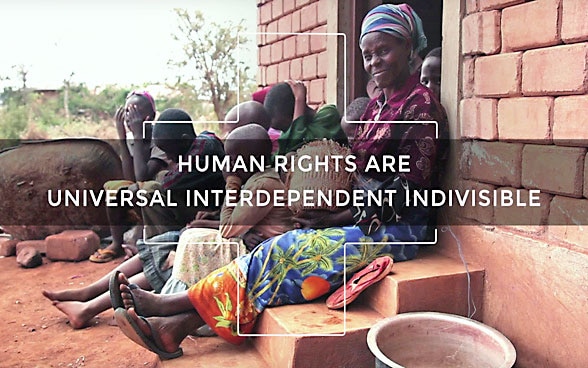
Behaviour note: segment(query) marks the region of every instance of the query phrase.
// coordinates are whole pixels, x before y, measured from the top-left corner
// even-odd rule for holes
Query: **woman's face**
[[[409,70],[409,58],[411,50],[410,43],[383,32],[372,32],[364,36],[360,45],[362,52],[364,68],[372,77],[377,86],[381,89],[393,87],[400,77],[408,76]]]

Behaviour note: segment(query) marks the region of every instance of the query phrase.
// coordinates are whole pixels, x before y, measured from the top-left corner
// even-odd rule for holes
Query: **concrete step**
[[[368,348],[366,338],[368,330],[381,319],[400,313],[415,311],[436,311],[464,315],[468,312],[467,289],[467,275],[462,262],[436,254],[433,249],[423,248],[417,259],[394,264],[391,274],[365,291],[356,301],[348,306],[345,312],[329,310],[325,304],[326,297],[307,304],[267,308],[259,318],[254,333],[260,335],[249,339],[248,343],[241,346],[234,346],[217,338],[199,338],[182,343],[185,354],[182,358],[159,363],[161,367],[178,368],[185,367],[280,367],[303,368],[338,368],[342,367],[369,368],[374,367],[374,358]],[[484,270],[469,263],[471,293],[478,310],[477,316],[481,316],[483,279]]]
[[[372,325],[384,317],[366,305],[351,305],[346,312],[329,310],[326,306],[324,299],[320,300],[309,304],[283,306],[266,309],[258,321],[255,333],[269,335],[255,337],[253,344],[267,362],[271,362],[271,367],[294,367],[315,368],[338,367],[373,367],[373,357],[369,351],[366,340],[367,332]]]
[[[247,341],[243,344],[238,346],[229,343],[219,337],[214,337],[194,338],[188,337],[181,345],[184,353],[182,357],[171,360],[159,360],[156,356],[155,367],[161,368],[225,368],[229,367],[234,368],[270,368],[275,366],[267,363],[253,347],[251,341]]]
[[[435,311],[456,314],[464,316],[468,316],[468,277],[462,261],[436,254],[433,247],[428,248],[422,247],[416,259],[406,262],[395,263],[391,274],[377,284],[372,286],[359,296],[356,302],[368,305],[385,317],[407,312],[424,311]],[[482,301],[484,277],[484,270],[476,265],[468,264],[471,294],[477,310],[476,317],[482,318]]]

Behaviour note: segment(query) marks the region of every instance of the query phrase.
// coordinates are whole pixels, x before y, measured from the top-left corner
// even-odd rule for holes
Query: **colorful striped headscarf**
[[[420,18],[410,6],[406,4],[395,5],[391,4],[384,4],[376,7],[369,11],[362,22],[360,39],[360,43],[365,35],[372,32],[383,32],[408,41],[412,41],[413,52],[417,53],[427,47],[427,40],[423,30],[422,22]]]

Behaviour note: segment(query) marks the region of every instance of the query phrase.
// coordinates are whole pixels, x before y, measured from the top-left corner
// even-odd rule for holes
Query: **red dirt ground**
[[[82,287],[96,280],[116,266],[123,258],[107,264],[96,264],[86,261],[77,263],[69,262],[51,262],[45,259],[42,266],[32,269],[24,269],[18,266],[15,257],[0,258],[0,342],[0,367],[114,367],[134,367],[151,368],[155,366],[156,355],[149,352],[133,343],[121,333],[114,323],[112,310],[102,313],[92,321],[92,326],[81,330],[73,330],[67,322],[67,318],[40,294],[42,289],[55,290]]]

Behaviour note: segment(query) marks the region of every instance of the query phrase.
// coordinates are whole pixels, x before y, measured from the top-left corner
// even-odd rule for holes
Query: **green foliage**
[[[14,100],[10,100],[0,108],[0,138],[5,139],[19,139],[22,133],[26,130],[28,123],[28,112],[26,106],[18,104]]]

